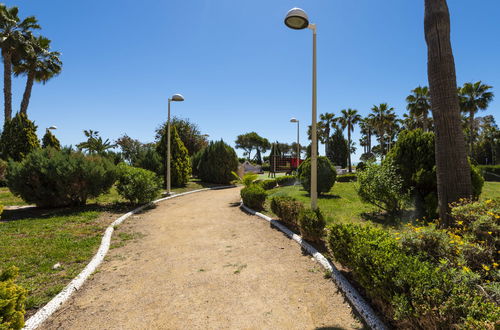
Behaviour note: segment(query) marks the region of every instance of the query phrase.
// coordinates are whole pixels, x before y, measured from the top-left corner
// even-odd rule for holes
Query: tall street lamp
[[[167,131],[167,159],[166,170],[167,190],[167,194],[170,195],[171,191],[171,175],[170,166],[171,160],[170,139],[171,141],[170,133],[171,129],[170,120],[170,103],[173,101],[177,102],[181,102],[185,100],[184,99],[182,95],[178,94],[174,94],[171,98],[168,99],[168,110]]]
[[[312,131],[311,160],[311,209],[317,209],[317,130],[316,126],[317,114],[317,95],[316,54],[316,24],[310,24],[307,14],[301,8],[294,8],[289,10],[284,21],[285,25],[292,29],[299,30],[307,28],[312,30],[313,34],[313,52],[312,85]]]
[[[299,120],[293,117],[290,120],[290,122],[295,123],[297,123],[297,157],[297,167],[299,166],[300,154],[300,150],[299,133]]]

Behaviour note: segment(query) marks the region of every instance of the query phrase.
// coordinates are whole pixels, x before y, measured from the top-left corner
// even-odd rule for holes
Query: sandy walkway
[[[244,214],[236,205],[239,200],[239,188],[192,194],[161,203],[157,208],[129,219],[115,233],[117,240],[140,236],[124,246],[112,250],[99,270],[69,302],[40,328],[47,329],[227,329],[311,329],[324,327],[359,328],[363,326],[353,316],[350,308],[331,281],[323,278],[324,272],[310,257],[302,255],[298,245],[257,217]]]

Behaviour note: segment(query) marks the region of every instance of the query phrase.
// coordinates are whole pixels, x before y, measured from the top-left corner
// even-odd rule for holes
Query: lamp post
[[[167,191],[167,195],[170,195],[171,191],[171,176],[170,165],[171,161],[170,138],[170,130],[171,132],[170,123],[170,103],[173,101],[177,102],[181,102],[185,100],[184,99],[182,95],[178,94],[174,94],[171,98],[168,99],[168,110],[167,131],[167,160],[166,169]]]
[[[312,130],[311,157],[311,209],[317,209],[317,130],[316,126],[317,116],[317,92],[316,47],[316,24],[310,24],[307,14],[301,8],[294,8],[289,10],[284,21],[285,25],[292,29],[299,30],[307,28],[312,30],[313,34],[313,51],[312,84]]]
[[[299,120],[293,117],[290,120],[290,122],[295,123],[297,123],[297,157],[297,167],[299,166],[300,154],[300,150],[299,133]]]

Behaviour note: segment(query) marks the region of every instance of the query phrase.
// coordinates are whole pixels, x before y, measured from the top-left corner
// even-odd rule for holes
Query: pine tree
[[[171,184],[176,187],[183,186],[188,182],[191,174],[191,161],[187,150],[179,136],[176,127],[172,125],[171,130],[171,173]],[[162,157],[163,163],[166,163],[167,154],[166,137],[165,130],[163,130],[160,142],[157,146],[157,151]]]
[[[47,129],[45,134],[42,139],[42,148],[46,148],[51,147],[57,150],[61,150],[61,146],[59,141],[52,133],[49,129]]]

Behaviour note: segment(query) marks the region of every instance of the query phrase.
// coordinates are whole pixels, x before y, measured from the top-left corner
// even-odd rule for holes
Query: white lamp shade
[[[284,21],[285,25],[292,29],[300,30],[301,29],[307,28],[309,25],[309,20],[307,15],[304,10],[303,10],[299,8],[291,8],[293,9],[289,10],[286,16]]]
[[[174,94],[171,99],[173,101],[184,101],[184,97],[180,94]]]

